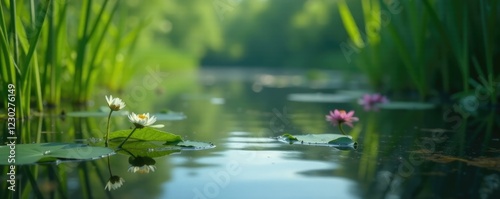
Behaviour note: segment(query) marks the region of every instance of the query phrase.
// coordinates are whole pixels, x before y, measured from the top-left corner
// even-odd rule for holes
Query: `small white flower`
[[[122,186],[125,181],[124,179],[118,176],[111,176],[108,181],[105,187],[105,191],[107,189],[108,191],[115,190]]]
[[[105,96],[107,102],[110,109],[114,111],[117,111],[125,107],[125,103],[119,98],[113,98],[111,94],[108,99],[108,96]]]
[[[153,125],[156,121],[156,117],[154,116],[149,117],[149,113],[141,114],[136,115],[135,113],[130,113],[132,114],[128,115],[130,122],[131,122],[138,128],[148,127],[157,128],[161,128],[165,126],[162,124]]]
[[[145,174],[150,172],[150,171],[154,172],[156,168],[154,165],[149,165],[137,166],[133,166],[131,165],[128,170],[128,172],[138,173]]]

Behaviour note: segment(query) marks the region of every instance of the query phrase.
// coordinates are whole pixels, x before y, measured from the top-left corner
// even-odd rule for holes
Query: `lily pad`
[[[285,134],[276,138],[280,141],[291,144],[308,145],[322,146],[337,147],[343,147],[356,148],[358,143],[354,141],[351,136],[335,134],[315,134],[299,135],[295,135]]]
[[[126,155],[138,156],[154,158],[169,155],[175,153],[181,152],[183,150],[201,150],[215,148],[215,145],[211,143],[192,141],[170,142],[165,143],[157,141],[133,141],[131,142],[127,142],[123,145],[121,150],[118,150],[118,153]],[[111,146],[118,146],[119,142],[111,142]]]
[[[435,104],[419,102],[394,102],[392,101],[388,103],[379,104],[378,107],[382,109],[386,109],[403,110],[422,110],[435,108]]]
[[[69,143],[37,143],[35,144],[20,144],[9,146],[0,146],[0,156],[5,158],[0,159],[0,165],[12,165],[10,164],[20,165],[42,163],[51,163],[61,161],[91,160],[98,159],[114,154],[114,150],[109,148],[103,147],[91,146],[83,144]],[[11,148],[15,146],[15,157],[12,157],[13,161],[8,157],[11,155]]]
[[[153,141],[174,142],[181,142],[182,140],[181,136],[174,134],[158,130],[154,128],[145,127],[145,128],[140,129],[136,129],[135,131],[130,138],[131,139],[139,140],[144,141]],[[121,130],[113,132],[109,134],[109,139],[112,140],[119,140],[117,139],[122,138],[124,139],[129,136],[132,130],[128,129],[130,130]]]
[[[183,151],[184,150],[201,150],[215,148],[215,145],[211,143],[202,142],[196,141],[181,141],[183,142],[179,142],[174,145],[170,145],[167,143],[166,142],[166,146],[174,146],[181,147]]]
[[[337,94],[317,93],[296,93],[288,95],[287,99],[290,101],[303,102],[307,102],[326,103],[330,103],[334,102],[341,103],[346,103],[351,102],[357,98],[357,96],[347,95]]]

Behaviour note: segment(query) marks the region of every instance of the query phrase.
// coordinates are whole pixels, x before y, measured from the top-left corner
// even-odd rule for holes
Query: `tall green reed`
[[[36,107],[35,112],[44,112],[44,107],[57,108],[56,113],[60,108],[61,100],[78,104],[84,104],[91,98],[96,85],[113,85],[112,89],[117,90],[129,80],[134,72],[132,61],[136,42],[142,30],[146,24],[143,19],[137,18],[137,23],[133,27],[128,23],[126,14],[127,6],[119,0],[93,0],[77,2],[62,0],[37,1],[31,0],[16,1],[12,0],[0,0],[0,54],[1,72],[0,79],[2,85],[13,84],[17,87],[16,109],[19,111],[18,116],[23,117],[31,115],[30,111],[33,105]],[[7,96],[7,86],[1,86],[0,94]],[[116,15],[121,12],[122,16],[116,20]],[[2,105],[8,105],[5,98]]]
[[[499,33],[495,29],[495,21],[499,16],[496,12],[499,8],[497,1],[488,0],[474,1],[432,1],[428,0],[418,1],[383,1],[373,0],[361,2],[362,9],[361,13],[352,13],[347,6],[346,2],[342,0],[338,4],[339,13],[350,39],[351,47],[359,54],[356,61],[362,72],[366,73],[374,87],[379,88],[384,79],[388,79],[386,86],[393,89],[409,88],[418,91],[421,100],[425,99],[431,93],[435,91],[449,93],[460,91],[469,92],[471,79],[481,79],[485,84],[492,85],[495,78],[500,77],[493,67],[494,63],[493,54],[499,46],[495,41]],[[357,14],[363,16],[363,23],[357,23],[354,19]],[[358,29],[358,24],[365,27],[364,31]],[[393,12],[396,8],[400,7],[398,12]],[[492,99],[497,95],[491,95]]]

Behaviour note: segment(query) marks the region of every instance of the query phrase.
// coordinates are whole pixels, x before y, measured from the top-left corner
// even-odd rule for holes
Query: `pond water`
[[[377,111],[365,111],[357,102],[366,87],[362,78],[342,74],[334,71],[317,71],[313,72],[245,69],[203,69],[192,73],[168,74],[166,79],[152,89],[143,89],[146,97],[133,89],[149,78],[138,78],[123,95],[128,110],[136,112],[157,112],[161,110],[170,110],[183,113],[187,118],[173,121],[162,120],[158,122],[166,125],[163,130],[182,135],[184,139],[215,143],[216,148],[204,150],[188,150],[155,159],[156,170],[147,174],[127,172],[129,165],[127,156],[120,154],[111,156],[109,160],[113,173],[125,179],[123,186],[110,192],[103,190],[109,177],[106,158],[87,162],[72,162],[55,165],[23,166],[20,171],[21,189],[18,196],[26,198],[35,198],[27,184],[39,186],[35,191],[47,198],[167,198],[171,199],[186,198],[415,198],[500,198],[500,150],[498,110],[480,106],[464,111],[457,110],[460,104],[442,104],[429,109],[381,109]],[[87,138],[102,136],[104,117],[65,117],[48,117],[30,119],[31,142],[65,141],[70,142],[85,142]],[[291,145],[277,141],[275,137],[287,133],[298,135],[331,133],[340,134],[339,130],[325,121],[325,116],[332,109],[354,110],[360,121],[345,129],[358,143],[357,149],[340,150],[333,147],[298,145]],[[114,116],[112,121],[115,125],[113,129],[130,129],[127,117]],[[104,93],[94,101],[94,109],[105,104]],[[400,99],[409,99],[404,97],[393,96]]]

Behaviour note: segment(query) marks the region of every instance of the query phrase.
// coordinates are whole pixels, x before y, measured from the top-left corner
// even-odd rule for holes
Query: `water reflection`
[[[223,140],[227,143],[221,146],[225,148],[223,152],[219,152],[216,156],[198,158],[199,165],[207,165],[194,171],[185,166],[185,159],[189,158],[189,154],[172,157],[172,161],[178,163],[174,173],[174,181],[164,184],[167,190],[177,190],[166,192],[162,198],[266,198],[275,197],[304,198],[313,196],[315,198],[330,198],[334,197],[353,198],[350,188],[355,185],[353,181],[342,177],[334,177],[332,174],[341,167],[338,163],[323,160],[312,160],[304,161],[304,151],[292,150],[293,146],[282,144],[271,138],[261,138],[251,137],[252,133],[238,132],[230,132],[231,137]],[[315,153],[325,156],[332,151],[329,147],[324,147]],[[318,171],[326,171],[327,175],[323,176],[317,175]]]
[[[170,110],[185,116],[185,120],[171,121],[162,121],[167,131],[182,135],[184,139],[213,142],[218,148],[201,151],[185,151],[154,158],[154,174],[148,162],[138,168],[149,168],[149,174],[142,175],[129,172],[131,157],[142,158],[142,155],[123,153],[110,157],[113,174],[119,174],[126,181],[122,187],[112,192],[103,191],[108,179],[106,159],[86,162],[20,167],[21,197],[28,198],[28,193],[33,193],[48,197],[67,196],[73,198],[131,197],[152,198],[363,198],[500,198],[498,160],[500,144],[498,110],[478,108],[476,112],[468,114],[454,112],[453,105],[443,105],[427,110],[413,110],[381,109],[377,112],[365,112],[355,99],[351,102],[323,103],[296,101],[286,101],[290,93],[339,93],[335,88],[349,88],[349,81],[345,85],[307,87],[307,81],[302,78],[301,85],[277,86],[278,76],[269,81],[269,76],[277,72],[259,73],[243,72],[230,78],[219,78],[215,71],[208,74],[211,78],[184,75],[174,76],[165,81],[165,92],[148,94],[144,98],[152,99],[151,103],[130,104],[131,110]],[[99,141],[106,129],[106,121],[99,117],[80,118],[68,116],[63,120],[58,117],[34,118],[20,126],[27,136],[20,138],[23,143],[60,141],[69,142],[82,141],[92,138]],[[354,127],[344,129],[360,144],[357,150],[343,151],[328,147],[317,147],[285,144],[272,139],[286,132],[294,134],[341,133],[325,121],[324,115],[334,109],[355,110],[360,120]],[[117,129],[125,129],[131,127],[126,117],[112,117],[112,122]],[[259,79],[260,87],[257,93],[254,88],[255,80]],[[2,192],[1,198],[7,198],[10,192]],[[0,186],[7,187],[3,179]],[[293,73],[291,79],[298,78]]]

